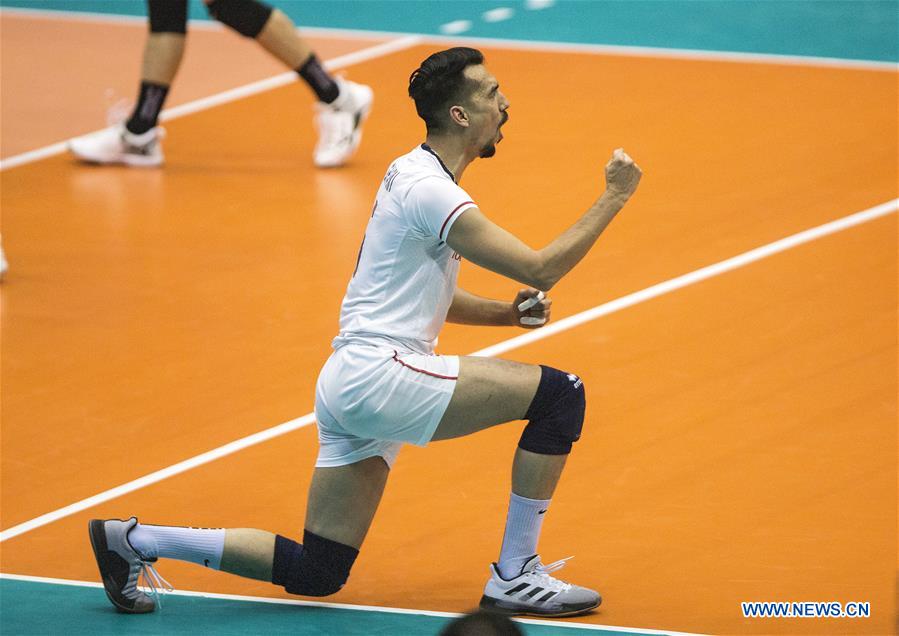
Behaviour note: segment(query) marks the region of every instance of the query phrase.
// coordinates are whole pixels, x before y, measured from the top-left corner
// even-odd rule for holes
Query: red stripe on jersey
[[[448,215],[443,224],[439,233],[439,238],[443,241],[443,232],[451,218],[463,207],[470,204],[474,206],[474,201],[466,201],[458,206]]]
[[[434,377],[441,379],[453,380],[457,380],[459,378],[456,376],[446,376],[438,374],[425,370],[417,368],[404,362],[398,358],[398,354],[395,350],[393,357],[394,360],[399,363],[403,366],[412,370],[429,376]]]

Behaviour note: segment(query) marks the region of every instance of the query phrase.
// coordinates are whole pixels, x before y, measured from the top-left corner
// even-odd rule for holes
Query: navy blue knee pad
[[[256,38],[270,18],[273,8],[256,0],[214,0],[207,4],[207,10],[212,17],[246,37]]]
[[[582,429],[586,407],[584,384],[578,376],[541,365],[542,373],[540,382],[536,393],[524,419],[529,421],[523,432],[519,442],[519,447],[530,452],[549,455],[561,455],[570,453],[573,443],[579,439]]]
[[[319,536],[308,531],[304,531],[303,545],[299,544],[280,535],[276,536],[275,550],[272,571],[272,583],[283,586],[290,594],[318,597],[327,596],[340,590],[347,580],[352,566],[359,552],[357,549]]]
[[[188,10],[188,0],[147,0],[149,22],[151,33],[176,33],[185,34],[186,30]]]

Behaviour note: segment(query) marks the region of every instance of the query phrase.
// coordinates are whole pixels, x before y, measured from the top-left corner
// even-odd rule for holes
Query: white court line
[[[137,15],[126,15],[89,12],[8,7],[0,7],[0,16],[5,16],[43,20],[52,20],[101,24],[125,25],[146,27],[148,17]],[[415,33],[321,27],[315,27],[299,25],[297,29],[301,35],[306,34],[315,36],[365,40],[406,37]],[[227,27],[214,19],[188,19],[188,29],[227,32],[234,33]]]
[[[429,35],[423,35],[426,43],[434,43],[490,47],[503,49],[621,56],[634,57],[691,60],[715,62],[726,62],[849,69],[854,70],[887,71],[894,72],[899,71],[899,64],[893,62],[812,56],[722,51],[641,46],[570,43],[548,41],[477,37],[456,37]]]
[[[574,52],[595,54],[678,59],[789,65],[897,72],[899,66],[896,62],[820,56],[812,56],[689,49],[664,47],[571,43],[554,41],[444,36],[403,32],[299,26],[299,32],[310,35],[354,39],[386,38],[398,38],[416,35],[423,38],[426,43],[449,43],[479,45],[487,47],[545,51],[550,52]],[[69,11],[14,8],[2,7],[0,11],[0,16],[7,14],[24,17],[124,24],[145,24],[146,17]],[[189,20],[190,27],[211,30],[226,30],[224,26],[212,20]],[[549,8],[553,4],[551,0],[546,0],[550,4],[526,8],[533,9]],[[465,23],[469,20],[456,20]]]
[[[526,9],[534,11],[546,9],[552,7],[554,4],[554,0],[526,0],[525,5]]]
[[[892,213],[899,209],[899,198],[874,207],[798,233],[711,265],[663,282],[560,320],[538,330],[534,330],[471,354],[475,356],[492,357],[551,336],[590,321],[727,272],[830,234],[838,232]]]
[[[892,72],[899,70],[899,64],[888,62],[824,57],[700,50],[636,46],[586,44],[492,38],[461,37],[454,35],[470,28],[471,22],[467,20],[458,20],[441,26],[440,30],[447,29],[447,36],[311,27],[300,27],[299,32],[314,36],[364,39],[394,37],[398,48],[380,54],[384,54],[419,44],[462,44],[506,49],[654,58],[819,67]],[[10,8],[2,7],[0,14],[41,19],[62,19],[113,24],[145,24],[146,17],[49,10]],[[207,102],[206,108],[278,87],[296,80],[295,72],[288,73],[225,92],[234,96],[229,99],[216,100],[224,93],[162,111],[162,121],[181,115],[167,115],[171,111],[197,112],[203,108],[190,109],[192,104]],[[69,139],[0,160],[0,171],[41,160],[65,152]],[[223,30],[223,26],[213,21],[190,20],[191,29]],[[325,67],[331,70],[362,61],[342,62],[344,58],[365,53],[367,49],[326,62]],[[390,46],[389,42],[378,46]]]
[[[166,110],[161,113],[160,120],[166,121],[194,113],[295,82],[297,81],[297,74],[292,70],[279,75],[184,104]],[[423,41],[420,36],[413,35],[404,37],[340,56],[324,62],[325,69],[334,70],[367,61],[418,45]]]
[[[160,113],[160,120],[164,122],[263,92],[295,82],[298,78],[295,72],[289,71],[278,75],[164,110]],[[410,35],[379,44],[325,61],[323,65],[327,70],[335,70],[367,61],[418,45],[423,41],[422,36]],[[0,160],[0,171],[9,169],[60,154],[66,151],[69,139],[48,146]]]
[[[440,25],[439,30],[443,33],[450,35],[458,34],[468,30],[472,27],[472,23],[470,20],[460,19]]]
[[[348,604],[265,597],[261,597],[180,590],[165,593],[180,596],[272,604],[318,607],[347,610],[413,615],[421,615],[446,618],[453,618],[463,615],[459,613],[389,607]],[[567,621],[563,622],[545,620],[512,618],[518,622],[572,629],[603,630],[641,634],[680,636],[701,636],[697,634],[664,630],[658,630],[642,628],[634,628]],[[80,587],[103,588],[102,584],[97,582],[13,574],[0,573],[0,579]]]
[[[471,356],[492,357],[551,336],[604,316],[741,267],[811,241],[887,215],[899,209],[899,198],[792,235],[720,262],[671,279],[560,320],[548,326],[507,340],[470,354]],[[309,425],[314,422],[314,413],[309,413],[299,418],[256,433],[168,467],[9,528],[0,532],[0,543],[71,515],[238,451]]]
[[[515,14],[515,10],[508,7],[501,7],[493,9],[487,11],[482,14],[482,18],[485,22],[492,23],[504,21],[512,18]]]

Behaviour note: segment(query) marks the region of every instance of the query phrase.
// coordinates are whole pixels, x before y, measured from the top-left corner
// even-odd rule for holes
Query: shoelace
[[[574,556],[569,556],[547,565],[539,564],[535,567],[534,573],[539,579],[542,585],[552,590],[559,591],[566,591],[572,588],[571,584],[566,583],[549,575],[552,572],[561,569]]]
[[[161,593],[169,593],[174,591],[174,587],[156,571],[155,567],[150,563],[144,561],[140,561],[140,571],[146,584],[147,595],[153,599],[160,609],[162,606],[162,598]]]

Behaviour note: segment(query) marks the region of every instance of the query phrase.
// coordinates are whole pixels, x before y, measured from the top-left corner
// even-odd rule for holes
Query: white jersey
[[[446,237],[452,225],[465,210],[475,206],[469,195],[455,183],[452,175],[433,151],[423,144],[392,162],[380,186],[357,260],[357,266],[342,303],[340,318],[340,334],[332,341],[335,349],[353,341],[393,345],[421,353],[432,353],[453,298],[461,257],[446,244]]]

